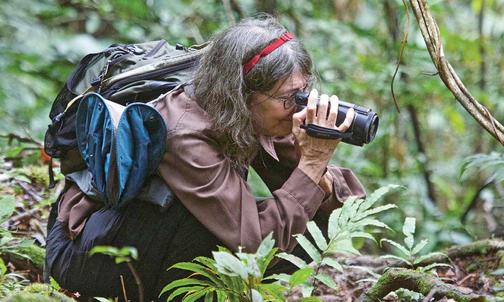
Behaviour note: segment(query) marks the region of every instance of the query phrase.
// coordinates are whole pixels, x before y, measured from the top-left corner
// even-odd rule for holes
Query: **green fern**
[[[349,197],[344,203],[342,207],[334,210],[329,219],[328,228],[328,238],[326,239],[320,229],[315,222],[311,221],[307,224],[307,230],[314,240],[314,243],[310,242],[303,234],[297,234],[295,237],[299,244],[307,253],[316,265],[316,269],[312,269],[311,274],[306,274],[303,281],[296,279],[296,283],[305,284],[305,297],[309,295],[314,286],[308,283],[309,278],[311,277],[321,282],[332,289],[337,287],[334,281],[327,275],[320,272],[319,268],[324,265],[329,266],[339,271],[343,271],[343,266],[336,260],[332,256],[336,253],[359,254],[359,252],[353,245],[352,238],[366,238],[376,242],[375,238],[369,233],[365,231],[365,227],[372,226],[383,228],[389,228],[386,224],[374,218],[373,215],[397,207],[393,204],[388,204],[372,208],[383,196],[391,192],[405,188],[397,185],[388,185],[378,189],[365,199],[358,199],[355,197]],[[286,260],[301,268],[290,277],[286,274],[274,276],[281,281],[288,281],[292,285],[292,278],[295,278],[296,274],[302,270],[307,271],[308,264],[303,260],[293,255],[285,253],[281,253],[276,256]]]
[[[428,244],[428,240],[424,239],[415,244],[414,236],[416,227],[416,219],[412,217],[406,217],[403,226],[402,231],[405,237],[404,240],[404,245],[389,239],[381,239],[379,244],[386,243],[395,247],[400,253],[400,255],[390,255],[380,256],[383,258],[396,260],[404,263],[410,267],[413,268],[417,267],[417,270],[425,272],[429,271],[437,267],[445,266],[449,267],[451,266],[443,263],[436,263],[430,264],[424,267],[419,267],[419,264],[426,259],[436,255],[448,256],[442,253],[436,252],[421,256],[417,256],[426,246]]]

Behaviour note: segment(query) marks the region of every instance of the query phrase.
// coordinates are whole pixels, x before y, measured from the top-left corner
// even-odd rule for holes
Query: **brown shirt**
[[[228,247],[234,250],[241,245],[247,252],[254,252],[263,238],[271,232],[279,249],[291,251],[296,242],[292,235],[305,232],[307,221],[312,219],[319,209],[328,212],[337,207],[350,195],[364,196],[365,192],[361,184],[350,170],[331,166],[327,168],[333,179],[333,194],[329,196],[314,182],[296,167],[299,159],[292,136],[279,139],[261,137],[260,142],[262,148],[251,164],[271,191],[273,197],[257,202],[243,175],[243,171],[224,155],[212,131],[209,118],[197,102],[190,98],[180,89],[157,99],[153,105],[165,119],[168,130],[166,152],[159,168],[159,172],[180,202],[211,232]],[[72,216],[83,216],[76,212],[72,215],[72,205],[60,207],[59,219],[64,220],[83,221]],[[75,203],[75,190],[69,190],[63,198],[63,204],[71,200]],[[65,209],[66,213],[61,213],[61,209]]]

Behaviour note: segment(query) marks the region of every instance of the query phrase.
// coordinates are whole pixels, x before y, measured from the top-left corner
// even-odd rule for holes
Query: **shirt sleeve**
[[[272,232],[277,245],[281,250],[290,251],[297,244],[292,235],[305,232],[307,221],[312,219],[323,200],[325,195],[322,189],[300,170],[296,168],[290,171],[282,185],[275,189],[271,198],[257,202],[245,180],[241,177],[239,171],[231,161],[223,155],[214,141],[203,133],[197,131],[181,130],[169,135],[167,142],[167,149],[160,167],[160,173],[174,193],[186,208],[207,228],[230,249],[237,250],[238,246],[244,247],[246,252],[255,252],[263,238]]]
[[[261,178],[271,191],[275,190],[281,186],[286,180],[292,171],[296,168],[299,161],[299,153],[295,143],[293,135],[274,139],[274,144],[275,150],[278,160],[275,159],[262,149],[254,160],[252,165]],[[330,165],[326,168],[331,175],[333,180],[332,185],[332,194],[326,196],[319,210],[328,214],[333,210],[341,206],[346,199],[351,196],[356,196],[363,199],[366,195],[365,190],[361,183],[355,175],[350,169]]]

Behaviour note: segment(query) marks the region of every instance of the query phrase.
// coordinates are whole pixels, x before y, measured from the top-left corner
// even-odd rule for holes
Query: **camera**
[[[379,118],[377,114],[368,108],[350,103],[345,102],[340,100],[338,103],[339,104],[336,124],[338,125],[343,122],[349,109],[353,108],[355,112],[354,118],[350,127],[346,132],[341,132],[335,129],[327,128],[313,124],[301,125],[301,128],[305,129],[308,135],[319,138],[330,139],[341,139],[343,142],[358,146],[362,146],[371,142],[375,138],[379,123]],[[306,106],[308,101],[309,92],[298,91],[295,95],[295,101],[298,107],[302,107]]]

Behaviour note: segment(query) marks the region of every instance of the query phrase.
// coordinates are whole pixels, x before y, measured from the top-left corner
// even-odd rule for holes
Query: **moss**
[[[45,249],[33,244],[25,246],[20,246],[17,250],[19,253],[28,256],[31,260],[34,266],[39,269],[42,270],[44,265],[45,257]]]
[[[74,302],[76,301],[55,290],[50,286],[46,284],[35,283],[28,286],[22,291],[11,296],[5,298],[0,302]]]

